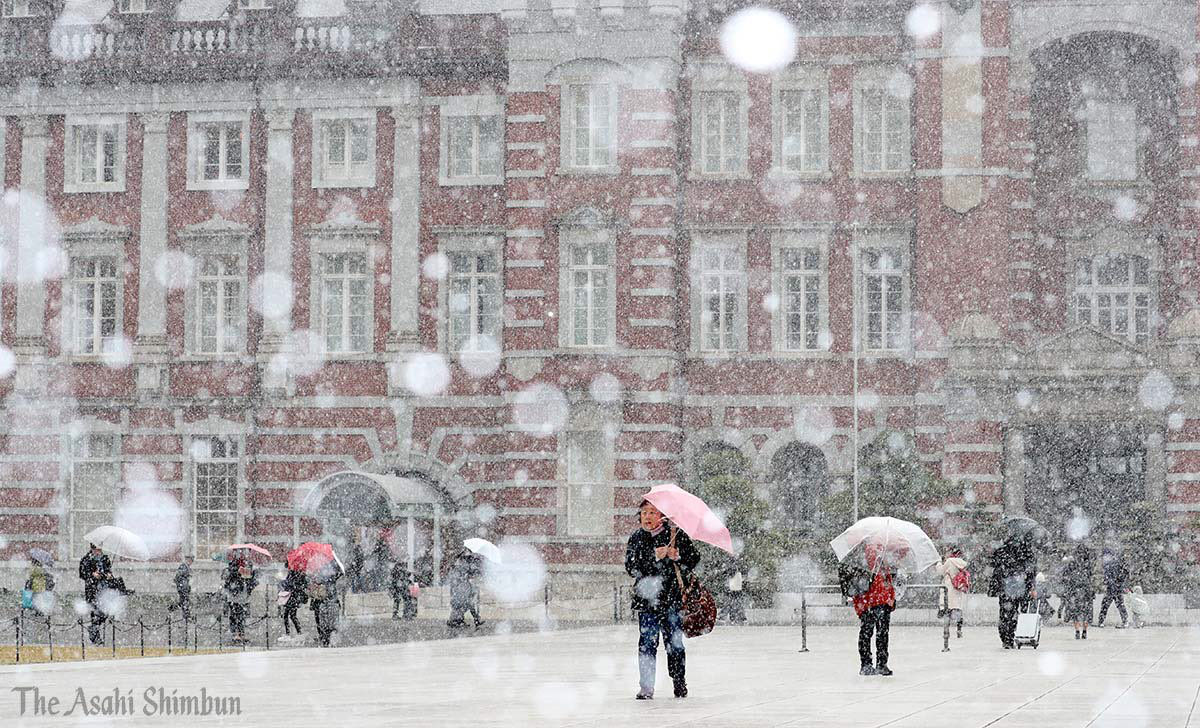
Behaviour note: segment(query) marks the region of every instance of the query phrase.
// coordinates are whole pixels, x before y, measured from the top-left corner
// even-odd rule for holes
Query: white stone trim
[[[749,96],[748,83],[744,73],[718,59],[705,59],[698,62],[693,70],[690,94],[691,128],[691,176],[703,179],[740,179],[748,176],[749,139]],[[737,121],[739,128],[738,147],[736,153],[741,160],[737,170],[714,172],[705,171],[703,164],[703,126],[702,97],[708,93],[733,93],[738,99]],[[662,170],[669,173],[675,170]]]
[[[377,110],[373,108],[357,108],[344,110],[322,109],[313,110],[311,116],[311,184],[314,189],[327,188],[368,188],[376,186],[377,152]],[[344,179],[330,179],[325,168],[325,130],[327,125],[338,121],[363,121],[367,127],[368,153],[368,170],[357,176]],[[345,153],[348,157],[351,153],[351,140],[347,136]]]
[[[246,352],[248,335],[246,311],[249,307],[248,249],[251,232],[248,226],[227,221],[218,215],[210,220],[183,228],[176,233],[193,264],[192,278],[185,292],[184,321],[184,349],[188,356],[215,360],[231,358]],[[227,353],[203,353],[199,351],[198,338],[198,305],[200,266],[202,256],[211,254],[236,255],[239,259],[239,281],[241,289],[241,312],[238,323],[240,347],[235,351]]]
[[[691,334],[690,351],[694,354],[702,353],[706,356],[722,357],[747,351],[748,313],[747,309],[749,276],[747,252],[748,236],[744,230],[694,232],[691,237],[689,264],[689,274],[692,281],[690,309],[691,313]],[[701,257],[704,250],[710,247],[718,247],[733,250],[740,260],[739,303],[737,314],[733,324],[739,344],[736,350],[706,351],[703,346],[702,311],[703,285],[701,276],[703,268]]]
[[[860,355],[866,357],[902,357],[911,354],[913,342],[912,327],[913,316],[912,306],[913,290],[912,281],[913,271],[910,230],[906,226],[889,229],[864,229],[855,231],[852,243],[852,257],[856,294],[854,304],[858,328],[853,334],[858,337]],[[904,333],[904,341],[899,349],[870,349],[867,327],[865,274],[863,268],[863,251],[868,248],[893,247],[901,251],[902,309],[902,329]]]
[[[126,188],[127,140],[127,114],[111,114],[109,115],[69,115],[64,118],[63,157],[63,191],[68,194],[79,193],[124,192]],[[77,129],[87,126],[115,126],[117,139],[115,178],[112,182],[95,181],[91,182],[78,181],[76,142]]]
[[[778,298],[775,310],[770,312],[773,350],[782,355],[795,356],[807,356],[829,354],[832,338],[829,316],[829,249],[831,233],[827,230],[780,230],[771,235],[771,292]],[[782,253],[783,249],[815,249],[819,257],[818,272],[820,289],[819,302],[818,347],[814,349],[788,349],[786,339],[786,295]]]
[[[439,138],[438,181],[441,186],[474,186],[503,184],[506,169],[505,150],[506,124],[519,117],[505,117],[505,97],[494,94],[445,97],[439,101]],[[500,136],[500,174],[451,177],[449,167],[449,118],[473,117],[480,118],[491,117],[499,120],[498,129]]]
[[[914,117],[912,108],[916,85],[909,74],[899,66],[885,65],[856,66],[853,82],[853,173],[855,177],[891,179],[911,176],[914,159],[912,150],[913,140],[912,126]],[[902,75],[906,81],[910,96],[905,101],[906,116],[907,122],[904,126],[906,137],[903,146],[905,153],[905,162],[903,170],[871,171],[864,170],[862,161],[864,144],[864,110],[862,101],[863,93],[868,90],[881,90],[886,94],[892,95],[890,87],[895,79]]]
[[[601,228],[573,225],[563,225],[559,230],[559,263],[558,267],[559,289],[559,343],[563,348],[583,352],[608,350],[616,347],[616,284],[617,268],[615,231],[610,228]],[[571,250],[578,245],[598,245],[604,247],[609,261],[607,265],[608,299],[607,315],[608,338],[606,342],[592,346],[574,344],[571,268]]]
[[[310,243],[309,263],[310,267],[309,299],[310,329],[320,336],[322,353],[330,360],[352,360],[372,357],[375,351],[376,337],[375,303],[377,279],[376,271],[378,226],[367,224],[357,220],[339,220],[335,219],[310,228],[304,232]],[[326,350],[323,309],[323,257],[345,253],[363,255],[366,263],[367,297],[367,318],[366,345],[364,351],[344,352],[330,352]]]
[[[437,235],[438,252],[448,257],[454,253],[490,253],[495,257],[496,263],[497,297],[500,302],[506,301],[508,292],[505,285],[505,269],[511,262],[506,260],[503,254],[504,238],[500,233],[466,229],[459,231],[442,231]],[[448,272],[446,278],[438,280],[437,305],[437,350],[444,355],[455,355],[450,346],[450,333],[451,319],[449,305],[450,289]],[[510,326],[502,315],[494,335],[499,350],[503,351],[503,329]]]
[[[249,186],[250,171],[252,164],[249,154],[250,111],[197,111],[188,113],[187,124],[187,190],[246,190]],[[201,179],[200,161],[203,141],[200,136],[199,127],[205,124],[215,122],[238,122],[242,124],[241,143],[242,176],[236,179],[208,180]]]
[[[830,98],[828,72],[826,68],[815,66],[789,68],[776,76],[771,85],[772,112],[772,161],[770,175],[798,179],[821,178],[830,172],[830,132],[829,128],[830,106]],[[792,90],[805,91],[814,91],[820,94],[821,122],[822,166],[817,170],[805,171],[784,169],[782,162],[782,134],[784,122],[783,92]]]
[[[77,257],[112,257],[116,267],[116,302],[114,340],[121,341],[124,337],[125,309],[125,244],[130,234],[128,228],[107,223],[93,217],[85,222],[62,231],[62,241],[66,268],[61,289],[60,338],[61,350],[65,356],[75,361],[103,361],[122,356],[122,352],[108,352],[80,353],[76,351],[73,336],[74,316],[72,260]]]

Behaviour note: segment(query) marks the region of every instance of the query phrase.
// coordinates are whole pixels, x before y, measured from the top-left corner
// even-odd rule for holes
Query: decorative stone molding
[[[188,241],[209,241],[216,240],[227,241],[231,240],[240,241],[247,241],[251,233],[249,226],[239,222],[227,220],[218,213],[207,220],[183,227],[176,232],[176,236],[180,239]]]
[[[102,221],[95,215],[83,222],[63,229],[61,235],[63,246],[68,249],[79,244],[96,243],[109,243],[122,244],[128,240],[131,232],[128,228]]]

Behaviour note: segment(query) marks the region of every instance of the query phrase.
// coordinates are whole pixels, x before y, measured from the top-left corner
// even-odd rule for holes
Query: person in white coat
[[[952,546],[947,549],[946,558],[937,565],[938,572],[943,576],[942,583],[945,588],[940,598],[947,621],[946,625],[955,624],[957,628],[957,637],[962,638],[963,616],[963,606],[965,602],[965,596],[969,587],[969,574],[967,570],[967,562],[959,548]]]

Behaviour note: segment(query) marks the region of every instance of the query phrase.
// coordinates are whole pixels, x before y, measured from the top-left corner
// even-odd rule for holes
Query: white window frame
[[[909,234],[905,231],[862,234],[855,241],[856,309],[860,352],[880,356],[905,356],[912,348],[912,290],[911,243]],[[883,311],[883,325],[880,346],[873,346],[870,335],[870,313],[868,283],[867,254],[882,249],[893,249],[900,258],[896,262],[901,296],[900,321],[897,328],[900,339],[895,346],[888,346],[887,312]],[[882,302],[886,302],[892,281],[885,281],[880,294]]]
[[[312,188],[357,188],[374,187],[376,183],[377,153],[377,114],[374,109],[344,110],[315,110],[312,114]],[[328,132],[334,125],[341,125],[347,133],[344,151],[348,159],[340,165],[345,169],[338,171],[331,167],[327,158]],[[350,157],[352,150],[351,134],[353,124],[361,124],[365,126],[367,157],[365,168],[355,172]]]
[[[250,117],[249,112],[188,112],[188,175],[187,190],[246,190],[249,186],[251,161],[249,156]],[[202,158],[206,141],[202,132],[203,126],[214,123],[223,124],[241,123],[241,158],[242,172],[240,177],[226,177],[227,155],[222,154],[221,165],[222,175],[219,179],[209,180],[203,179],[203,165]],[[223,142],[222,149],[227,148]]]
[[[726,356],[748,350],[747,285],[747,235],[743,232],[708,232],[692,234],[691,263],[693,285],[692,294],[692,307],[693,351],[705,356]],[[737,346],[729,347],[723,340],[720,347],[712,348],[707,345],[704,317],[707,278],[717,275],[721,280],[720,296],[734,294],[737,308],[730,326],[730,338],[735,340]],[[718,253],[726,260],[732,260],[738,263],[738,269],[721,274],[721,269],[709,269],[705,260],[705,253],[711,250]]]
[[[443,186],[503,185],[506,163],[506,120],[504,110],[504,97],[495,95],[448,97],[440,102],[439,184]],[[473,167],[474,174],[457,176],[452,173],[450,153],[450,133],[451,121],[465,118],[475,118],[474,130],[476,145]],[[495,174],[480,173],[480,152],[482,148],[480,142],[479,119],[490,118],[497,120],[499,135],[499,163]]]
[[[485,331],[481,333],[492,338],[498,348],[503,349],[503,338],[505,297],[503,245],[501,235],[484,232],[450,232],[438,236],[438,251],[447,258],[447,278],[439,284],[438,305],[438,319],[441,323],[438,328],[439,351],[445,354],[456,354],[463,348],[454,341],[453,318],[451,310],[452,280],[455,276],[451,271],[451,258],[456,255],[491,255],[495,262],[495,273],[471,274],[472,278],[495,275],[498,312],[493,325],[495,330],[491,332]]]
[[[1072,286],[1070,319],[1074,325],[1087,325],[1109,336],[1122,339],[1136,346],[1147,346],[1153,341],[1155,334],[1156,299],[1154,282],[1156,278],[1153,256],[1145,254],[1119,252],[1076,257],[1070,260]],[[1129,274],[1128,283],[1106,285],[1098,283],[1099,265],[1104,258],[1124,257]],[[1138,296],[1146,296],[1144,337],[1139,340],[1137,329],[1137,312],[1140,307],[1136,303]],[[1109,297],[1111,314],[1108,327],[1103,327],[1100,322],[1100,299],[1103,295]],[[1123,334],[1116,331],[1114,314],[1119,311],[1126,313],[1128,330]],[[1137,284],[1134,259],[1142,259],[1146,268],[1146,283]],[[1085,284],[1080,281],[1077,267],[1080,261],[1087,261],[1089,268],[1089,281]],[[1087,321],[1080,321],[1080,300],[1083,296],[1089,299]],[[1129,299],[1126,306],[1117,306],[1114,299],[1123,294]]]
[[[185,551],[203,560],[211,554],[199,552],[200,542],[198,538],[199,518],[200,513],[232,514],[234,532],[231,543],[241,542],[243,538],[244,521],[243,516],[243,484],[245,480],[245,439],[238,434],[228,433],[212,434],[194,434],[189,439],[188,459],[189,471],[188,475],[189,533],[190,543]],[[212,464],[226,464],[235,463],[233,470],[233,509],[199,508],[199,489],[201,466]],[[210,452],[200,457],[195,457],[200,444],[220,439],[233,444],[237,449],[237,456],[214,457]],[[208,544],[212,545],[229,545],[227,544]]]
[[[854,81],[854,170],[856,176],[888,178],[908,176],[912,174],[913,160],[912,144],[913,140],[912,124],[913,118],[911,93],[907,99],[894,96],[889,89],[898,73],[903,75],[910,90],[915,87],[907,73],[898,68],[888,67],[869,67],[857,69]],[[887,147],[881,147],[881,169],[867,169],[865,164],[866,140],[866,103],[864,97],[868,92],[878,92],[883,94],[885,108],[881,112],[881,133],[886,142],[887,117],[886,113],[887,101],[890,97],[897,104],[896,108],[903,114],[902,127],[903,136],[899,142],[902,155],[901,165],[893,169],[886,165]]]
[[[113,192],[124,192],[127,149],[127,117],[123,115],[104,115],[102,116],[67,116],[65,122],[64,159],[64,193]],[[115,151],[114,180],[110,182],[102,181],[99,166],[94,158],[90,164],[97,167],[97,179],[93,181],[83,181],[79,147],[81,131],[87,127],[97,127],[97,149],[103,144],[100,138],[100,129],[105,128],[112,128],[115,133]]]
[[[792,69],[779,77],[772,83],[772,107],[774,111],[772,126],[772,175],[794,178],[825,178],[830,176],[829,88],[828,73],[823,69]],[[816,102],[819,109],[819,129],[817,133],[820,145],[818,165],[811,169],[794,169],[787,166],[784,151],[784,142],[787,123],[787,115],[784,102],[786,94],[797,93],[817,95]],[[807,152],[808,132],[806,117],[800,135]]]
[[[691,158],[691,172],[694,177],[709,179],[740,179],[748,177],[749,96],[748,85],[745,75],[725,63],[715,62],[701,62],[698,66],[691,85]],[[736,168],[731,170],[707,171],[705,167],[706,137],[706,126],[705,101],[713,94],[732,94],[737,100],[737,117],[738,131],[737,148],[731,152],[722,148],[722,168],[727,157],[734,157],[738,163]]]
[[[116,510],[123,477],[122,468],[122,445],[120,433],[115,431],[90,430],[66,437],[66,452],[70,453],[69,487],[69,527],[66,536],[71,548],[82,544],[83,537],[92,526],[111,524]],[[114,472],[112,486],[112,500],[111,507],[107,509],[80,509],[76,507],[77,499],[77,480],[76,467],[82,463],[88,463],[113,466]],[[92,437],[103,438],[111,438],[112,444],[108,453],[100,456],[94,456],[88,443]],[[96,523],[81,524],[77,516],[84,512],[107,515],[107,519],[96,519]],[[84,454],[80,453],[80,443],[84,444]]]
[[[33,7],[34,7],[32,0],[3,0],[2,6],[3,12],[3,17],[12,18],[17,18],[34,17]]]
[[[571,225],[561,227],[559,231],[559,339],[561,347],[583,349],[613,349],[616,343],[616,251],[614,230],[607,228]],[[608,260],[607,264],[583,266],[587,270],[598,271],[602,269],[606,272],[606,285],[607,305],[601,313],[605,318],[606,335],[603,341],[591,341],[581,344],[575,341],[574,316],[576,289],[574,279],[576,271],[581,268],[573,263],[573,251],[579,247],[603,248]]]
[[[248,250],[250,230],[247,226],[217,217],[207,221],[183,228],[177,234],[194,265],[190,284],[186,291],[184,330],[185,334],[185,351],[191,356],[208,359],[232,358],[247,352],[247,312],[249,307]],[[239,257],[240,271],[238,278],[241,289],[240,321],[236,322],[240,344],[235,351],[220,353],[202,352],[199,342],[200,334],[200,266],[205,255],[226,255]]]
[[[1107,97],[1087,98],[1084,103],[1085,140],[1083,146],[1083,167],[1086,178],[1091,182],[1101,185],[1118,185],[1136,183],[1142,179],[1143,159],[1142,145],[1139,138],[1138,117],[1138,105],[1135,100]],[[1099,175],[1092,165],[1092,144],[1093,124],[1097,122],[1102,115],[1111,117],[1113,110],[1118,108],[1127,109],[1133,113],[1132,139],[1126,140],[1105,139],[1100,141],[1106,148],[1119,141],[1127,141],[1133,145],[1133,175],[1128,177]],[[1102,114],[1101,109],[1105,110],[1108,114]]]
[[[618,170],[618,110],[620,94],[620,87],[612,81],[594,77],[577,77],[563,79],[560,88],[560,172],[591,174],[615,174]],[[602,90],[607,94],[609,105],[607,119],[609,131],[608,160],[602,163],[590,158],[582,161],[576,157],[575,136],[575,90],[581,86]],[[594,144],[594,135],[589,131],[589,155],[603,147]],[[589,112],[589,120],[594,115]]]
[[[772,293],[777,304],[772,312],[773,350],[782,354],[808,357],[829,355],[832,345],[829,321],[829,279],[828,270],[829,232],[822,230],[807,230],[803,231],[782,231],[773,235],[771,241],[772,269]],[[817,340],[815,348],[791,348],[789,337],[788,279],[792,275],[784,265],[789,250],[813,251],[817,255],[818,266],[812,275],[807,273],[795,275],[816,276],[819,289],[817,299],[818,311],[816,331]],[[803,333],[809,333],[806,325]]]
[[[326,248],[314,254],[315,292],[317,304],[313,311],[319,319],[315,328],[319,333],[323,353],[332,358],[352,357],[370,355],[374,349],[374,289],[375,285],[374,258],[369,249],[339,246],[338,249]],[[326,282],[335,278],[343,280],[343,292],[341,300],[343,331],[341,337],[344,346],[330,349],[328,341],[326,307]],[[351,337],[352,315],[350,311],[350,298],[346,287],[355,280],[365,281],[365,326],[363,348],[355,348],[350,345]],[[324,269],[332,259],[339,256],[350,256],[362,258],[365,270],[361,273],[342,272],[338,273],[328,272]]]
[[[75,334],[75,294],[73,261],[80,258],[112,258],[116,263],[116,314],[114,342],[120,342],[124,336],[125,244],[130,232],[125,228],[103,222],[94,217],[85,222],[63,230],[62,237],[67,264],[67,272],[60,290],[61,300],[61,348],[66,356],[81,360],[103,360],[109,356],[122,355],[120,351],[106,352],[102,351],[82,353],[77,350]]]
[[[237,6],[239,10],[259,11],[271,9],[273,6],[266,0],[238,0]]]
[[[117,0],[116,5],[117,11],[121,14],[141,14],[150,12],[147,0]]]

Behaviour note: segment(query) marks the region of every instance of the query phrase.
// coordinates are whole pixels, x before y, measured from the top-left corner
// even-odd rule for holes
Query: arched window
[[[771,461],[772,501],[778,511],[784,526],[791,530],[803,530],[809,527],[817,512],[821,498],[828,492],[828,475],[826,459],[818,448],[802,443],[792,443],[778,450]]]
[[[693,468],[695,477],[699,480],[703,481],[718,477],[740,477],[749,475],[750,465],[748,460],[742,452],[731,445],[721,442],[709,442],[702,445],[695,450]]]
[[[1147,343],[1150,333],[1151,290],[1148,259],[1142,256],[1120,254],[1075,259],[1073,318],[1075,323],[1093,326],[1105,333],[1139,344]]]

